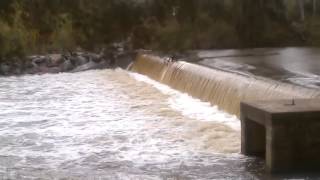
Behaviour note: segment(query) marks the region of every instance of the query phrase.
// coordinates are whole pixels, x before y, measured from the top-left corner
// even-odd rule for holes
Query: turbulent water
[[[258,177],[263,170],[263,164],[258,160],[243,157],[239,154],[240,148],[240,132],[239,121],[233,116],[224,113],[206,103],[200,101],[173,90],[144,76],[122,70],[102,70],[70,74],[60,74],[36,76],[10,77],[0,79],[0,179],[109,179],[223,179],[227,178],[236,179],[247,179]]]
[[[155,80],[168,85],[173,88],[183,92],[185,92],[204,101],[217,105],[228,113],[240,116],[240,101],[263,100],[287,99],[289,100],[296,99],[320,98],[320,94],[319,90],[286,83],[262,77],[245,75],[243,73],[227,72],[219,69],[206,67],[191,63],[180,61],[167,64],[165,59],[152,55],[140,55],[137,58],[132,68],[133,71],[146,75]]]

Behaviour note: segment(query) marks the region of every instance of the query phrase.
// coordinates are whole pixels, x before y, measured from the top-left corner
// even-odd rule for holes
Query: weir
[[[318,90],[281,82],[261,77],[240,75],[235,73],[226,72],[221,70],[206,67],[186,62],[180,61],[171,63],[167,63],[163,58],[148,54],[139,54],[132,66],[131,70],[148,76],[155,80],[168,85],[173,88],[186,93],[203,101],[209,102],[213,105],[217,105],[221,109],[229,113],[240,117],[240,101],[265,100],[292,99],[314,99],[320,97],[320,93]]]
[[[133,64],[131,70],[148,76],[153,79],[170,86],[173,88],[210,103],[229,113],[237,115],[241,120],[241,152],[246,155],[265,156],[267,170],[272,173],[277,172],[288,172],[296,170],[319,170],[318,166],[320,159],[318,155],[320,151],[320,135],[319,130],[320,118],[320,93],[318,90],[281,82],[261,77],[253,76],[247,76],[206,67],[186,62],[169,62],[159,57],[152,55],[143,54],[137,56],[136,60]]]
[[[267,170],[273,173],[281,172],[304,171],[312,171],[316,172],[320,170],[319,166],[320,160],[319,154],[320,150],[320,101],[317,99],[310,99],[304,100],[300,99],[293,102],[286,100],[258,101],[250,102],[243,102],[241,105],[241,139],[242,143],[241,152],[246,155],[262,155],[265,157]]]

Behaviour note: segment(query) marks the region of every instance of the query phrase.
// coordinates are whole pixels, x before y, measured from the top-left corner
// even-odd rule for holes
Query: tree
[[[305,4],[304,0],[297,0],[298,2],[300,14],[300,19],[303,23],[305,20],[305,15],[304,2]]]
[[[313,0],[313,16],[316,16],[317,12],[317,0]]]

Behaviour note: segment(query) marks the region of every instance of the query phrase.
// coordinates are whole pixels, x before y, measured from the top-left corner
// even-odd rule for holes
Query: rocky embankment
[[[124,58],[126,62],[131,61],[131,54],[122,53],[121,55],[115,53],[103,54],[99,54],[83,52],[74,52],[76,53],[61,54],[57,54],[39,55],[29,56],[23,59],[21,58],[14,58],[9,61],[7,61],[0,63],[0,75],[3,76],[17,75],[34,74],[56,73],[65,72],[78,72],[87,70],[96,69],[113,68],[118,66],[118,60],[122,62]]]

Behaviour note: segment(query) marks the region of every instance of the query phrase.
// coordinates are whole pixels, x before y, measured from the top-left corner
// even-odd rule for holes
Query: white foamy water
[[[168,102],[170,107],[180,112],[185,116],[196,119],[196,120],[221,123],[231,127],[236,131],[240,131],[240,121],[235,115],[231,115],[219,110],[217,106],[211,106],[209,102],[203,102],[198,99],[193,98],[187,94],[174,90],[167,86],[151,79],[146,76],[140,74],[134,73],[129,74],[139,81],[145,82],[152,85],[163,93],[169,95]]]
[[[239,122],[235,117],[222,112],[206,103],[173,90],[144,76],[122,70],[102,70],[68,74],[63,74],[0,78],[0,179],[58,179],[62,178],[73,179],[219,179],[230,178],[245,179],[253,177],[251,174],[252,168],[247,169],[248,166],[255,166],[254,171],[259,171],[262,166],[258,163],[253,163],[253,159],[245,158],[238,154],[240,149],[240,133]]]

